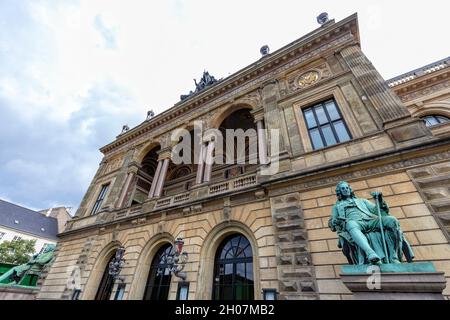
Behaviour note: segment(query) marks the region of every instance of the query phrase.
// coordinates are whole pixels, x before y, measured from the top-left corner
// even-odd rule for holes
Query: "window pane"
[[[340,117],[335,105],[334,101],[330,101],[326,103],[326,107],[331,120],[336,120],[340,119]]]
[[[226,264],[225,267],[225,275],[229,275],[233,273],[233,264]]]
[[[329,122],[327,118],[324,110],[322,106],[317,106],[319,107],[315,107],[315,109],[316,115],[320,124],[324,124],[328,122]]]
[[[430,116],[425,117],[424,119],[426,122],[427,126],[432,126],[438,124],[438,121],[434,118],[436,117]]]
[[[438,122],[441,123],[445,123],[449,121],[449,119],[443,116],[436,116]]]
[[[350,140],[350,136],[342,120],[334,123],[334,127],[340,141],[341,142],[347,141]]]
[[[333,133],[330,125],[327,125],[322,127],[322,132],[325,139],[327,146],[332,145],[337,143],[336,139]]]
[[[246,266],[246,278],[251,282],[249,283],[253,284],[253,263],[247,263]]]
[[[317,126],[317,124],[315,120],[314,115],[311,109],[309,109],[304,112],[306,121],[307,123],[308,128],[312,128]]]
[[[220,297],[224,300],[232,300],[234,299],[233,290],[233,286],[223,286],[221,289],[222,297]]]
[[[318,129],[314,129],[310,131],[313,147],[315,149],[323,148],[324,146]]]
[[[246,299],[253,299],[253,292],[254,288],[253,279],[253,271],[251,246],[247,238],[241,235],[233,235],[224,240],[217,250],[216,257],[216,263],[213,289],[214,295],[214,299],[235,299],[239,300]],[[225,248],[228,248],[228,252],[224,256],[222,253]],[[219,257],[225,257],[223,260]],[[235,253],[230,255],[229,253]]]

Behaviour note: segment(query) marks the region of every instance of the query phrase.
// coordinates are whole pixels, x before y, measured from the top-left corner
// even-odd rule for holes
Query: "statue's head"
[[[340,200],[345,199],[351,197],[355,197],[354,193],[350,185],[345,181],[340,181],[336,186],[336,195],[339,201]]]
[[[45,248],[43,252],[43,253],[47,253],[55,250],[56,246],[55,244],[48,244]]]

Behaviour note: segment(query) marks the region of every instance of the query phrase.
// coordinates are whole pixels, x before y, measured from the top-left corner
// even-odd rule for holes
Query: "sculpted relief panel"
[[[323,63],[315,67],[307,70],[303,69],[296,71],[287,76],[287,81],[288,85],[289,93],[295,92],[296,91],[305,89],[321,81],[331,77],[331,72],[328,67],[326,63]]]
[[[103,175],[105,175],[120,168],[122,166],[123,160],[122,158],[114,158],[107,162],[107,163],[105,166],[103,173]]]

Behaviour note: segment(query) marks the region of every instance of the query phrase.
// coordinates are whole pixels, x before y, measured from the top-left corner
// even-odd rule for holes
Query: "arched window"
[[[95,297],[95,300],[109,300],[111,295],[114,284],[114,279],[109,273],[109,266],[110,262],[114,259],[114,255],[112,255],[105,267],[103,274],[97,293]]]
[[[164,244],[158,251],[152,261],[144,295],[144,300],[167,300],[169,292],[171,281],[171,273],[168,267],[167,261],[167,257],[173,253],[173,246],[169,244]]]
[[[213,299],[218,300],[253,300],[254,296],[254,288],[253,265],[252,249],[249,240],[242,235],[238,234],[234,234],[223,240],[216,253],[215,262],[213,292]]]
[[[450,120],[448,117],[437,115],[427,115],[429,116],[422,117],[422,119],[425,123],[427,127],[431,127],[436,125],[449,122]]]

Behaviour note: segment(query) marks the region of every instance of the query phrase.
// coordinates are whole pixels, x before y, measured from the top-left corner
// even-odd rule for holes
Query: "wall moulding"
[[[254,79],[249,79],[231,86],[228,90],[228,92],[215,97],[211,104],[207,103],[201,106],[201,110],[215,108],[219,105],[229,101],[232,97],[236,98],[241,96],[248,92],[258,89],[262,83],[266,82],[272,79],[275,80],[287,71],[301,63],[312,62],[317,59],[317,55],[325,55],[326,52],[331,52],[340,46],[350,43],[356,43],[355,37],[350,30],[345,28],[338,32],[333,38],[327,39],[325,44],[320,41],[306,51],[301,53],[297,50],[291,51],[295,53],[291,58],[286,60],[284,64],[275,65],[261,73],[256,72]],[[133,141],[147,132],[152,131],[157,128],[162,124],[168,122],[171,118],[163,112],[160,119],[155,119],[153,123],[148,124],[144,127],[139,127],[146,124],[144,123],[131,130],[115,141],[101,148],[100,151],[106,153],[130,141]],[[187,121],[191,113],[200,109],[194,102],[188,106],[182,121]],[[178,111],[176,104],[171,112]],[[209,94],[205,90],[205,94]]]
[[[285,182],[281,184],[276,184],[270,181],[264,185],[269,191],[269,196],[272,197],[294,192],[301,192],[312,189],[335,185],[338,182],[344,180],[350,181],[388,174],[425,165],[429,165],[450,160],[450,152],[445,145],[438,150],[427,150],[428,154],[419,155],[420,151],[408,155],[404,154],[399,154],[391,158],[375,160],[376,159],[367,160],[363,163],[351,165],[346,165],[337,170],[338,164],[330,170],[339,173],[329,177],[329,170],[325,170],[321,171],[316,169],[312,172],[297,176],[291,179],[285,177]],[[305,182],[296,182],[300,180]]]

